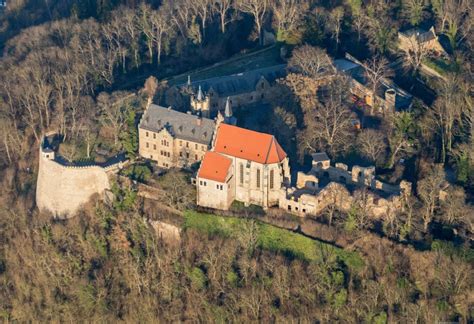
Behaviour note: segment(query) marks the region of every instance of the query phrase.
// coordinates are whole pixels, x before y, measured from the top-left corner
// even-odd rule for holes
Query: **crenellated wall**
[[[48,210],[54,214],[57,218],[68,218],[73,216],[85,202],[86,204],[95,193],[101,195],[110,188],[108,173],[112,173],[119,169],[122,163],[118,163],[104,167],[96,165],[84,166],[68,166],[60,163],[55,160],[54,150],[41,148],[39,158],[39,167],[36,192],[36,204],[40,210]]]

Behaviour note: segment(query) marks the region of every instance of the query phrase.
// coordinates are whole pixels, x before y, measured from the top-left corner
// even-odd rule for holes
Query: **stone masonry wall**
[[[79,209],[81,205],[85,203],[95,194],[102,194],[105,190],[110,188],[110,185],[106,169],[98,166],[77,167],[73,166],[64,166],[54,161],[47,158],[42,154],[39,155],[39,168],[36,192],[36,201],[37,205],[40,210],[50,210],[56,217],[65,218],[72,217]]]

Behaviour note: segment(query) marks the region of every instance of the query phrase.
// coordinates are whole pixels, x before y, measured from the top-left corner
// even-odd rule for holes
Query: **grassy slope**
[[[346,251],[328,244],[313,240],[300,234],[259,222],[257,222],[258,226],[258,239],[257,244],[260,248],[284,254],[288,256],[311,262],[318,262],[326,258],[337,258],[342,261],[353,270],[361,269],[364,265],[364,261],[356,252]],[[243,230],[245,224],[248,220],[239,218],[218,216],[200,213],[193,211],[186,211],[185,218],[184,229],[191,228],[211,235],[215,235],[233,238],[237,237],[238,233]]]

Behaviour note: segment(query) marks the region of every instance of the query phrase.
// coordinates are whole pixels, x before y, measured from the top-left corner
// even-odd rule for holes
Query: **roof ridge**
[[[270,143],[265,160],[265,164],[267,164],[269,155],[270,155],[271,149],[274,141],[274,137],[272,134]]]

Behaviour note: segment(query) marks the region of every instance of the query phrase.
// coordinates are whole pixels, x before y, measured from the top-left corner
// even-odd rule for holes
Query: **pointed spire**
[[[202,101],[204,96],[203,95],[202,88],[201,90],[201,85],[199,85],[198,93],[197,95],[197,99],[198,101]]]
[[[225,117],[228,118],[232,117],[233,113],[232,114],[232,109],[230,99],[228,96],[226,100],[225,111]]]
[[[188,75],[187,84],[188,87],[192,86],[191,85],[191,79],[190,75]]]

